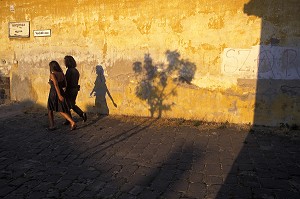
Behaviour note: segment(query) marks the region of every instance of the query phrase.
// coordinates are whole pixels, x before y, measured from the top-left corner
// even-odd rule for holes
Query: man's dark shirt
[[[78,83],[79,77],[80,75],[77,69],[75,68],[68,68],[65,75],[67,83],[66,94],[66,98],[69,108],[74,110],[79,116],[83,117],[83,112],[76,104],[76,99],[79,89],[80,89]],[[70,115],[71,115],[70,111],[69,114]]]
[[[77,69],[75,68],[68,68],[66,72],[66,75],[65,75],[67,83],[67,90],[76,89],[74,88],[78,89],[78,82],[80,74],[79,73]]]

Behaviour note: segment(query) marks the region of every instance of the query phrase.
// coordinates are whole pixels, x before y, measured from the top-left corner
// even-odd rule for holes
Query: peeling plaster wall
[[[155,63],[166,62],[164,53],[168,50],[178,50],[182,58],[187,59],[197,65],[197,71],[191,85],[182,85],[177,88],[177,95],[167,100],[174,104],[171,110],[163,113],[163,117],[171,117],[221,122],[229,121],[235,123],[262,123],[266,125],[277,125],[282,122],[293,122],[299,124],[300,120],[287,119],[300,117],[298,102],[298,95],[291,88],[298,85],[298,81],[289,82],[286,85],[284,80],[298,80],[300,71],[299,58],[299,46],[300,36],[299,17],[289,15],[289,9],[296,7],[297,0],[289,0],[285,1],[287,8],[279,13],[283,17],[279,20],[276,11],[268,13],[269,18],[264,17],[259,11],[266,8],[253,6],[249,0],[217,0],[213,1],[205,0],[177,0],[165,2],[155,0],[151,1],[137,0],[69,0],[62,1],[30,0],[21,0],[15,1],[1,0],[0,16],[1,30],[1,41],[0,58],[6,60],[7,64],[2,67],[9,71],[11,79],[11,100],[31,100],[43,105],[47,102],[49,87],[48,83],[49,74],[48,63],[52,60],[57,60],[63,67],[63,59],[65,55],[72,55],[76,59],[81,76],[80,80],[81,88],[78,97],[77,103],[88,111],[93,109],[95,99],[88,96],[93,88],[96,77],[96,65],[101,64],[104,68],[107,85],[118,106],[116,109],[107,98],[110,113],[130,115],[149,116],[147,104],[135,97],[135,89],[137,82],[132,69],[132,64],[136,61],[142,61],[145,53],[150,53]],[[257,101],[257,86],[260,79],[272,79],[272,70],[259,77],[258,67],[262,64],[257,59],[261,60],[261,45],[271,49],[269,39],[274,37],[280,40],[279,44],[263,55],[267,57],[273,53],[285,58],[276,67],[283,68],[280,72],[276,71],[275,78],[280,80],[275,88],[270,89],[276,97],[264,104],[279,104],[266,107],[267,111],[257,116],[261,122],[255,122],[256,110],[262,102]],[[31,38],[13,39],[8,38],[8,22],[30,21]],[[51,29],[52,37],[33,37],[32,30],[43,30]],[[268,120],[269,111],[274,111],[275,117]],[[293,109],[290,105],[282,106],[283,102],[288,104],[293,103]],[[10,5],[14,5],[15,11],[10,11]],[[284,54],[288,48],[294,50]],[[288,87],[282,89],[284,85]]]

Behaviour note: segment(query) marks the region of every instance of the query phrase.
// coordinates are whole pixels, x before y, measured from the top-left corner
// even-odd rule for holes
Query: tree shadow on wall
[[[154,64],[150,54],[145,54],[143,63],[138,61],[133,64],[133,69],[136,75],[138,82],[135,93],[138,98],[144,101],[148,104],[151,117],[157,116],[159,119],[164,111],[170,111],[174,103],[166,102],[171,96],[176,96],[177,94],[176,89],[180,83],[185,83],[190,84],[194,77],[196,70],[196,65],[188,60],[180,58],[181,54],[177,51],[171,51],[169,50],[165,53],[168,64],[161,63],[157,64]]]

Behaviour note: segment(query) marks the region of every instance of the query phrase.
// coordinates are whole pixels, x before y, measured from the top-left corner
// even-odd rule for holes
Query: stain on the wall
[[[211,29],[220,29],[224,27],[224,16],[220,16],[216,15],[212,17],[209,20],[208,27]]]
[[[107,52],[107,44],[105,41],[103,48],[103,62],[107,61],[106,60]]]
[[[12,100],[21,101],[25,101],[29,100],[35,102],[37,101],[38,97],[37,93],[35,89],[36,89],[33,85],[31,79],[30,79],[27,77],[22,77],[22,75],[20,75],[13,73],[11,78],[11,94]],[[47,84],[47,81],[44,83]],[[45,102],[47,99],[46,97]]]
[[[142,16],[137,19],[134,19],[133,21],[136,25],[137,28],[142,35],[147,34],[149,34],[151,29],[152,21],[152,19],[147,16]]]
[[[181,23],[181,20],[176,17],[176,19],[174,16],[174,20],[173,18],[170,25],[172,29],[175,33],[182,33],[183,31],[183,27]]]

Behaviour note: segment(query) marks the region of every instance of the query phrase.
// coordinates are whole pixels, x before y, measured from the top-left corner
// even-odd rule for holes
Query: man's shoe
[[[85,114],[84,112],[82,117],[84,122],[88,121],[87,120],[87,117],[86,112]]]

